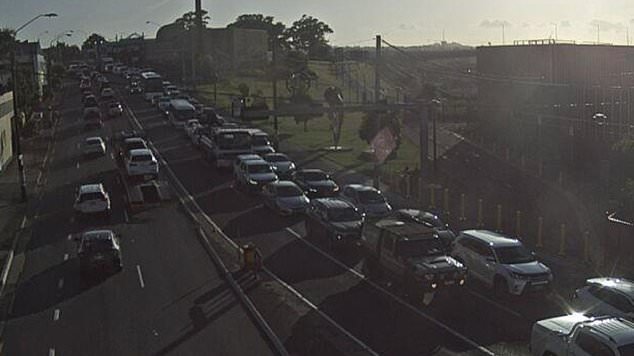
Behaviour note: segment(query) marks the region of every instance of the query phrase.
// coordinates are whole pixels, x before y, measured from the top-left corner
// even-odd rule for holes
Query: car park
[[[79,236],[77,253],[79,261],[80,273],[83,280],[95,276],[100,276],[105,273],[111,274],[120,271],[123,267],[119,240],[113,230],[91,230],[84,232]]]
[[[607,277],[600,277],[586,280],[585,286],[576,290],[573,295],[572,304],[575,310],[587,315],[600,316],[607,315],[627,319],[634,322],[634,282],[626,279]]]
[[[73,206],[75,213],[80,217],[91,215],[105,215],[109,217],[111,213],[111,204],[109,195],[105,190],[103,184],[99,183],[95,184],[88,184],[80,186],[76,192],[74,205]]]
[[[124,110],[120,102],[112,102],[108,104],[108,113],[110,117],[120,116],[123,115]]]
[[[450,229],[448,224],[443,221],[436,213],[415,209],[400,209],[393,212],[393,215],[397,218],[404,221],[412,221],[434,229],[439,236],[446,249],[449,250],[456,237],[455,233]]]
[[[101,137],[95,136],[93,137],[87,137],[84,141],[82,145],[82,153],[84,156],[97,155],[106,155],[106,145],[104,141]]]
[[[241,162],[236,178],[236,184],[239,188],[243,188],[250,192],[259,192],[265,185],[278,180],[277,176],[273,171],[270,165],[265,160],[259,159],[261,160],[249,160]]]
[[[373,187],[357,184],[350,184],[343,187],[341,191],[341,196],[342,198],[351,202],[362,212],[366,214],[366,217],[371,218],[385,217],[392,211],[392,207],[387,200],[379,190]]]
[[[301,189],[305,191],[309,198],[332,197],[336,196],[339,191],[339,187],[330,175],[319,169],[300,169],[292,173],[292,179]]]
[[[279,214],[283,215],[304,214],[310,202],[309,198],[305,194],[296,184],[290,181],[277,181],[268,184],[262,188],[262,195],[264,200],[264,204]]]
[[[290,178],[293,172],[296,168],[295,164],[286,154],[277,152],[275,153],[269,153],[264,155],[263,159],[270,163],[276,174],[281,178]]]
[[[553,278],[551,271],[547,266],[537,260],[534,253],[529,250],[518,240],[487,230],[467,230],[460,232],[453,245],[451,255],[469,268],[469,275],[495,291],[497,296],[502,297],[509,295],[521,295],[533,292],[544,292],[550,289]]]
[[[159,169],[158,162],[151,150],[147,149],[132,149],[126,154],[125,161],[126,172],[128,176],[141,176],[147,178],[154,179],[158,177]]]
[[[307,210],[307,217],[305,223],[307,235],[322,241],[331,249],[339,245],[347,245],[360,242],[364,220],[363,214],[349,202],[336,198],[318,198],[311,200],[310,206]]]

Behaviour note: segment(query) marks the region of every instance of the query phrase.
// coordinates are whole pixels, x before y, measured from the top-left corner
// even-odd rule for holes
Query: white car
[[[341,198],[350,202],[362,212],[366,214],[369,218],[385,217],[392,211],[392,207],[382,193],[374,187],[357,184],[350,184],[343,187],[341,194]]]
[[[465,230],[460,233],[454,242],[451,255],[463,264],[467,266],[470,277],[475,278],[494,290],[499,297],[503,297],[509,294],[520,295],[534,291],[549,291],[553,278],[550,268],[535,259],[535,254],[527,249],[520,241],[497,233],[485,230]]]
[[[605,277],[597,278],[588,279],[585,286],[576,290],[573,296],[572,304],[576,311],[586,314],[598,316],[606,315],[628,319],[634,322],[634,282],[624,279]]]
[[[73,208],[74,210],[79,216],[88,215],[104,214],[110,217],[111,209],[111,204],[109,196],[101,183],[96,184],[82,185],[77,191]]]
[[[106,154],[106,146],[104,140],[100,137],[97,136],[93,137],[87,137],[84,141],[82,148],[82,153],[86,156],[95,154],[104,155]]]
[[[133,149],[128,152],[125,163],[126,169],[128,176],[142,176],[146,177],[157,178],[159,169],[158,166],[158,162],[150,149]]]
[[[240,173],[240,168],[243,162],[244,162],[252,160],[262,160],[262,159],[259,155],[253,154],[241,154],[243,155],[238,155],[235,159],[233,163],[233,169],[234,177],[236,180],[238,176],[241,172]]]
[[[115,94],[112,88],[104,88],[101,92],[100,97],[101,95],[101,99],[106,100],[110,100],[114,98]]]
[[[191,119],[186,122],[184,127],[185,135],[191,139],[194,133],[195,129],[201,126],[201,125],[198,119]]]

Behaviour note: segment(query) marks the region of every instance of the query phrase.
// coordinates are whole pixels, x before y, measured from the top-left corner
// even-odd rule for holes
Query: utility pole
[[[15,147],[17,157],[19,184],[20,182],[21,197],[22,201],[26,202],[28,198],[27,195],[25,174],[23,157],[21,149],[21,135],[20,131],[21,129],[20,114],[18,110],[18,86],[17,63],[16,54],[18,42],[14,41],[13,45],[14,45],[13,53],[11,58],[13,89],[14,123]]]
[[[437,113],[432,111],[432,133],[433,145],[432,150],[433,148],[433,171],[435,175],[437,171],[437,118],[438,114]],[[441,113],[442,111],[442,102],[441,105]]]
[[[375,105],[378,105],[381,99],[380,95],[381,87],[380,77],[381,55],[381,48],[382,42],[381,35],[376,35],[376,46],[375,69],[375,90],[374,101]],[[375,159],[373,181],[373,186],[378,189],[380,188],[379,170],[380,168],[378,160],[376,160],[376,147],[375,150]],[[375,122],[374,122],[376,134],[380,133],[379,132],[380,126],[379,113],[375,113]]]
[[[274,122],[274,142],[277,150],[279,147],[279,131],[277,109],[278,109],[277,96],[277,49],[278,43],[277,38],[274,37],[272,43],[272,85],[273,105],[273,109],[275,113],[273,116]]]
[[[196,68],[201,56],[202,50],[202,37],[203,25],[202,4],[202,0],[195,0],[195,15],[196,19],[195,24],[195,38],[196,39],[192,38],[192,84],[194,89],[196,86],[196,81],[197,73]]]
[[[432,105],[426,102],[421,108],[420,112],[419,135],[419,154],[420,176],[421,180],[425,177],[427,169],[428,163],[428,122],[429,118],[432,114]]]

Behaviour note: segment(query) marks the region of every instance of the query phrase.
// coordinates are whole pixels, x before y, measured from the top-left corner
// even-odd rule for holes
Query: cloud
[[[559,26],[562,27],[570,27],[572,26],[571,22],[567,20],[564,20],[560,22]]]
[[[481,28],[482,27],[487,28],[498,28],[503,26],[508,27],[512,25],[511,23],[505,20],[485,20],[480,23]]]
[[[416,26],[411,24],[407,24],[401,23],[398,27],[399,30],[408,31],[412,31],[416,30]]]
[[[595,19],[590,22],[590,25],[594,28],[599,27],[600,31],[608,31],[621,32],[626,29],[625,28],[626,26],[619,22],[611,22],[603,20],[599,20]]]

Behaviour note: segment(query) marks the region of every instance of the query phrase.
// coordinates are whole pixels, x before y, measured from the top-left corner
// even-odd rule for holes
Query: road
[[[80,94],[77,83],[73,82],[67,96],[50,154],[50,169],[45,178],[44,191],[26,227],[25,240],[26,249],[16,260],[14,271],[21,272],[4,332],[2,353],[8,355],[203,355],[272,354],[270,347],[200,244],[192,223],[175,201],[164,204],[159,208],[129,216],[123,207],[122,188],[116,183],[116,168],[111,148],[105,157],[87,160],[80,157],[79,143],[89,134],[82,131]],[[124,267],[121,272],[101,282],[87,284],[80,281],[74,236],[89,227],[110,227],[120,235]],[[111,221],[75,221],[72,209],[74,192],[78,185],[103,181],[112,198],[113,214]],[[115,132],[129,128],[128,120],[123,117],[107,121],[105,127],[94,133],[109,138]],[[246,289],[251,282],[239,280]]]
[[[234,189],[230,174],[214,170],[189,143],[182,132],[173,128],[164,117],[137,96],[127,98],[127,103],[134,113],[134,118],[146,131],[160,154],[185,188],[205,213],[237,244],[253,242],[263,251],[265,265],[275,278],[280,280],[377,353],[388,355],[477,354],[526,355],[532,322],[540,319],[565,313],[565,304],[561,296],[534,296],[497,300],[487,291],[473,282],[467,288],[438,295],[430,306],[425,306],[403,294],[398,285],[374,276],[365,276],[363,253],[357,249],[330,252],[319,242],[306,235],[302,218],[282,218],[265,209],[258,198]],[[308,162],[306,167],[336,171],[336,167],[324,160],[311,159],[306,152],[288,152],[299,162]],[[352,172],[335,172],[335,178],[342,184],[358,181],[360,177]],[[276,312],[267,310],[268,303],[259,303],[264,315],[272,319],[276,318]],[[292,333],[287,325],[271,324],[282,333]],[[302,340],[322,337],[316,330],[303,336]]]

